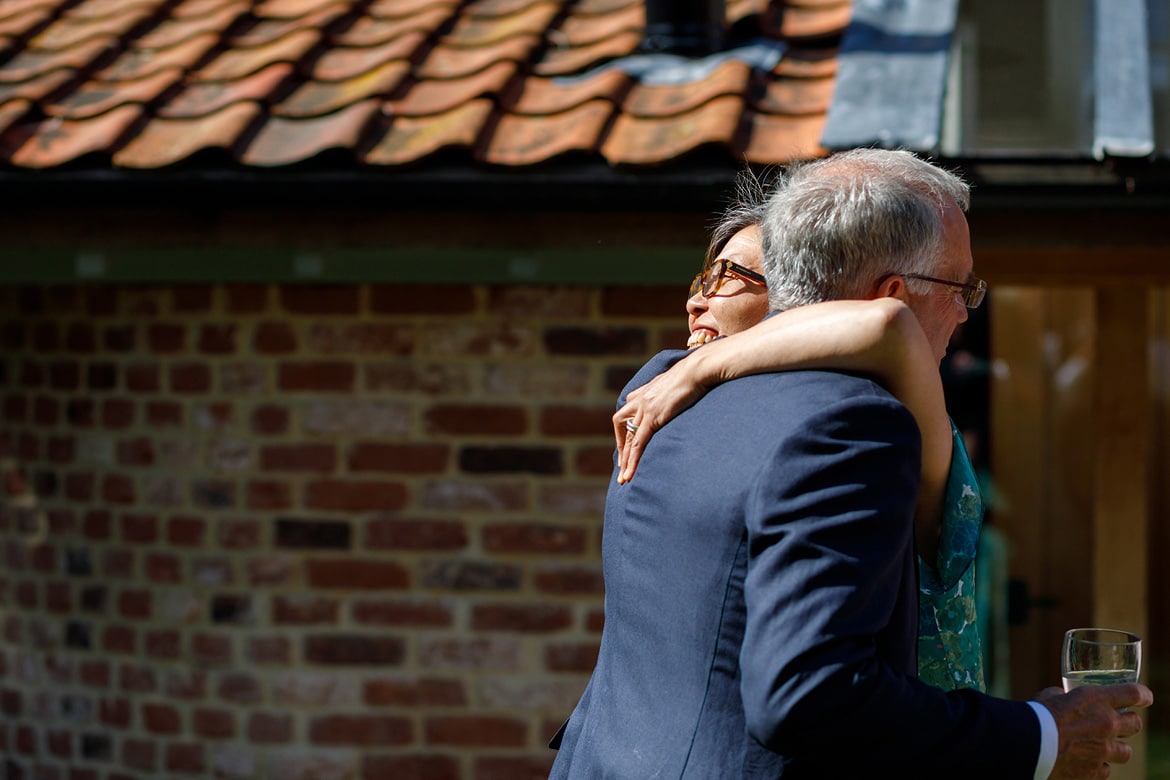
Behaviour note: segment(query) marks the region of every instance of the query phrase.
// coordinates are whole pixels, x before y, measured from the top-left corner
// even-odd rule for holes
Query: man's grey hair
[[[969,186],[956,175],[902,150],[857,149],[790,166],[784,181],[768,197],[762,227],[764,267],[771,310],[782,310],[825,300],[870,297],[878,283],[887,275],[913,273],[935,275],[943,251],[945,210],[956,205],[965,212],[969,205]],[[917,292],[929,283],[907,280]]]

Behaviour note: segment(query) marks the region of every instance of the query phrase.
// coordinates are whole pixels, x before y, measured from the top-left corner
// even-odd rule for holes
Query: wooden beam
[[[1139,286],[1105,286],[1098,289],[1098,361],[1096,397],[1096,453],[1093,534],[1093,618],[1095,625],[1132,631],[1144,637],[1148,635],[1148,563],[1150,487],[1148,460],[1152,422],[1148,388],[1148,327],[1150,306],[1148,290]],[[1144,732],[1131,740],[1135,756],[1128,765],[1112,767],[1114,780],[1135,780],[1146,777],[1146,741]]]

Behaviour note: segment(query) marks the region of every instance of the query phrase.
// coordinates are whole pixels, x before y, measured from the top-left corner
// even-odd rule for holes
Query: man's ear
[[[898,274],[890,274],[880,281],[875,292],[875,298],[886,297],[893,297],[909,304],[909,292],[904,278]]]

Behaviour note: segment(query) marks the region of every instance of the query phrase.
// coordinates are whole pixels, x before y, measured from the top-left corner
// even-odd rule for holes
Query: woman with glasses
[[[920,575],[919,614],[919,677],[943,689],[968,688],[985,689],[975,610],[974,563],[983,511],[975,472],[962,440],[946,412],[936,355],[911,309],[895,298],[832,301],[795,308],[767,318],[768,301],[762,263],[760,224],[763,218],[764,188],[747,173],[738,182],[737,197],[713,231],[702,272],[693,280],[686,305],[690,333],[687,358],[629,395],[613,418],[618,451],[619,483],[633,479],[640,454],[654,432],[720,382],[754,373],[791,369],[831,369],[874,374],[916,417],[922,436],[922,477],[915,523]],[[940,286],[937,295],[955,294],[970,309],[981,304],[987,286],[981,281],[954,282],[919,277],[920,284]]]

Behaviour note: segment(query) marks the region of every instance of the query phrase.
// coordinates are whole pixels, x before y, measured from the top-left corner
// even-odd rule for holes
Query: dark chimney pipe
[[[725,20],[725,0],[645,0],[646,22],[644,36],[640,47],[643,52],[664,52],[690,56],[700,56],[719,51],[723,43]]]

